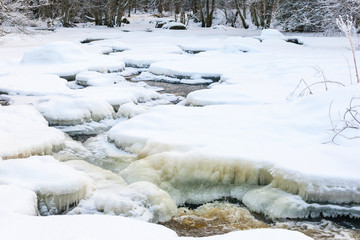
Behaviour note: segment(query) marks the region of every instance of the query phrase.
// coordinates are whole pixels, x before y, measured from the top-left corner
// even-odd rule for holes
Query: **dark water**
[[[173,230],[180,236],[202,237],[223,234],[233,231],[242,230],[262,228],[278,228],[298,231],[317,240],[356,240],[360,239],[360,230],[359,225],[360,219],[341,218],[331,219],[288,220],[272,220],[260,215],[252,213],[244,206],[240,204],[225,202],[212,202],[195,208],[191,204],[187,207],[182,207],[178,208],[178,215],[174,217],[169,221],[161,224]]]

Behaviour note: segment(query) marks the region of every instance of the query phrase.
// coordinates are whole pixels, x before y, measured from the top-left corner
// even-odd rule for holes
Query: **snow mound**
[[[0,162],[0,184],[10,184],[36,192],[38,198],[39,212],[43,215],[56,214],[68,211],[70,207],[74,206],[93,191],[93,181],[86,175],[60,162],[49,156],[35,156],[25,159],[13,159]]]
[[[156,186],[148,182],[138,182],[128,185],[125,182],[121,177],[109,171],[91,165],[82,161],[69,161],[67,163],[79,170],[83,171],[91,177],[97,183],[97,188],[93,195],[89,198],[81,201],[78,206],[68,214],[111,214],[129,217],[150,222],[163,222],[169,220],[176,213],[177,209],[175,204],[171,198],[167,193]]]
[[[118,118],[119,117],[122,117],[131,118],[144,113],[148,111],[149,109],[149,107],[140,105],[135,105],[135,104],[131,102],[131,103],[122,104],[117,113]]]
[[[285,39],[285,36],[279,31],[275,29],[264,29],[263,31],[262,29],[261,35],[260,33],[259,39],[263,40],[272,39],[281,39],[281,40]]]
[[[40,113],[46,118],[50,125],[57,126],[64,126],[82,124],[88,122],[94,121],[98,122],[104,119],[111,119],[115,117],[115,113],[111,105],[106,102],[88,98],[59,97],[50,97],[43,100],[36,106]]]
[[[116,83],[125,81],[125,78],[121,76],[105,74],[93,71],[85,71],[77,74],[75,80],[78,85],[85,86],[103,86],[116,84]]]
[[[34,191],[21,188],[11,185],[0,185],[0,209],[5,210],[9,212],[17,213],[27,215],[38,216],[37,197]]]
[[[70,43],[72,42],[59,41],[61,42],[52,42],[36,48],[31,49],[23,54],[20,67],[26,69],[36,70],[40,72],[55,74],[72,80],[77,73],[88,70],[88,71],[109,72],[115,72],[124,70],[125,64],[113,56],[107,56],[99,54],[93,54],[85,52],[80,44]]]
[[[21,157],[27,157],[31,155],[37,155],[48,154],[52,152],[52,150],[58,150],[63,147],[65,137],[63,133],[56,129],[48,127],[48,123],[41,115],[41,114],[32,107],[28,106],[7,106],[5,107],[0,107],[0,117],[1,121],[0,128],[0,155],[3,159]]]
[[[185,30],[187,29],[186,25],[183,24],[178,22],[168,22],[161,28],[163,29],[178,30]]]
[[[66,93],[70,91],[66,84],[68,82],[64,79],[61,79],[58,75],[44,74],[37,74],[32,72],[26,73],[14,73],[0,77],[0,92],[2,92],[14,95],[14,94],[27,95],[42,95],[58,93]]]
[[[72,43],[70,42],[61,41],[57,42],[54,42],[43,45],[45,46],[35,48],[30,50],[25,53],[21,61],[24,64],[35,64],[33,63],[45,64],[72,63],[76,62],[87,61],[88,56],[86,52],[77,44]]]

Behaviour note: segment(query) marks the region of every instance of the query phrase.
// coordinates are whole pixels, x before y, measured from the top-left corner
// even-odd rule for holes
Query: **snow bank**
[[[29,95],[42,95],[60,93],[67,93],[71,90],[66,86],[67,80],[63,79],[56,75],[46,74],[41,74],[30,72],[26,73],[22,72],[23,73],[14,73],[3,76],[0,77],[0,92],[2,92],[14,95],[14,94]]]
[[[68,216],[33,217],[13,214],[8,214],[1,212],[0,217],[0,223],[3,229],[0,233],[0,238],[9,240],[32,239],[45,240],[50,238],[54,240],[62,240],[66,239],[73,240],[96,240],[100,239],[115,240],[121,238],[130,238],[136,240],[141,240],[145,238],[164,240],[178,239],[176,233],[171,230],[159,225],[117,216],[90,215]]]
[[[156,186],[148,182],[138,182],[128,185],[125,182],[121,177],[109,171],[91,165],[82,161],[70,161],[66,163],[87,174],[96,182],[97,188],[93,195],[89,198],[81,201],[77,207],[70,212],[70,214],[110,214],[124,216],[150,222],[159,222],[168,221],[177,211],[176,205],[167,193]]]
[[[341,146],[333,144],[328,129],[332,127],[329,118],[329,107],[332,102],[331,118],[336,119],[347,107],[352,96],[359,96],[359,86],[354,85],[346,88],[341,88],[288,103],[248,105],[220,105],[195,108],[176,106],[167,106],[157,107],[128,121],[120,123],[110,130],[108,136],[118,147],[138,154],[142,159],[131,164],[120,173],[128,182],[149,181],[168,191],[178,204],[185,202],[202,203],[224,196],[237,195],[239,199],[244,198],[247,191],[239,189],[239,194],[233,191],[236,187],[248,185],[254,187],[271,184],[273,188],[279,188],[284,195],[275,195],[270,191],[265,191],[269,197],[259,197],[262,191],[252,193],[264,201],[271,208],[265,211],[258,203],[256,210],[274,217],[302,217],[323,215],[332,216],[346,215],[359,217],[358,207],[349,207],[343,204],[359,204],[360,194],[359,176],[357,170],[360,166],[357,158],[360,154],[357,141],[341,141]],[[277,209],[280,205],[269,203],[274,199],[282,198],[286,193],[291,195],[283,205],[295,211],[283,216],[287,211]],[[298,205],[302,207],[289,207]]]
[[[24,157],[41,154],[48,154],[52,152],[52,150],[59,150],[63,146],[65,138],[63,133],[56,129],[48,127],[48,123],[41,115],[41,114],[32,107],[28,106],[7,106],[5,107],[0,107],[0,156],[5,159],[9,158]]]
[[[22,214],[27,215],[37,216],[38,214],[37,197],[35,192],[25,189],[21,188],[11,185],[0,185],[0,212],[5,210],[10,212]]]
[[[52,157],[48,156],[38,157],[40,156],[35,156],[25,159],[13,159],[0,162],[0,183],[13,185],[36,192],[38,197],[39,211],[42,215],[56,214],[68,211],[70,207],[76,205],[80,200],[84,198],[92,192],[94,183],[89,177],[71,167],[59,162]]]
[[[49,121],[50,125],[60,125],[64,126],[69,125],[74,125],[92,121],[99,121],[105,119],[113,118],[116,115],[111,105],[106,102],[88,98],[60,97],[50,97],[43,100],[36,106],[40,113]]]

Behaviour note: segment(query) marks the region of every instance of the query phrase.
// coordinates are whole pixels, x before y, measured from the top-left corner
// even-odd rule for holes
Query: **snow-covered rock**
[[[0,162],[0,184],[5,184],[12,185],[33,191],[37,194],[39,211],[43,215],[56,214],[68,211],[72,207],[80,202],[80,200],[92,193],[94,186],[94,182],[86,175],[60,162],[49,156],[34,156],[26,159],[13,159]]]
[[[64,79],[61,79],[59,76],[50,74],[40,74],[31,72],[23,73],[14,73],[6,75],[0,77],[0,92],[2,92],[14,95],[16,94],[25,95],[41,95],[61,93],[69,93],[70,91],[66,84],[68,82]]]
[[[140,105],[135,105],[134,103],[130,102],[131,103],[122,104],[117,113],[117,115],[118,117],[122,117],[131,118],[140,114],[147,112],[149,109],[149,107]]]
[[[64,133],[56,129],[48,127],[48,123],[41,115],[41,114],[32,107],[28,106],[6,106],[0,108],[0,156],[5,159],[10,158],[23,157],[27,157],[31,155],[35,155],[48,154],[52,152],[52,150],[58,150],[63,147],[65,139]]]
[[[100,86],[113,85],[119,82],[121,82],[125,81],[125,78],[121,76],[117,75],[111,75],[97,72],[93,71],[85,71],[77,74],[75,80],[78,85],[85,86]]]
[[[100,120],[114,118],[115,113],[111,105],[105,101],[96,100],[88,98],[62,97],[50,97],[46,99],[42,99],[40,103],[36,106],[40,113],[49,121],[50,125],[64,126],[82,124],[87,122],[94,121],[99,122]]]
[[[281,39],[281,40],[285,39],[285,37],[279,30],[273,29],[264,29],[263,31],[262,29],[261,35],[260,33],[259,39],[263,40],[272,39]]]
[[[185,30],[187,29],[186,25],[183,24],[178,22],[168,22],[162,26],[162,29],[178,30]]]
[[[98,54],[93,54],[85,52],[81,45],[70,42],[62,41],[51,42],[42,46],[31,49],[25,52],[19,67],[34,70],[34,68],[41,72],[50,73],[69,78],[76,75],[77,73],[88,70],[90,71],[107,72],[111,72],[122,71],[126,67],[124,63],[111,56],[107,56]]]

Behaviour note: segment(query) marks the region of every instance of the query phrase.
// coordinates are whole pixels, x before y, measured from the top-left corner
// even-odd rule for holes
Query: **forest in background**
[[[330,34],[336,31],[335,19],[341,16],[350,16],[354,21],[354,25],[358,30],[360,22],[360,0],[0,0],[0,26],[19,28],[25,26],[37,26],[41,23],[46,23],[48,28],[56,26],[71,27],[78,23],[93,22],[97,25],[112,27],[121,26],[125,18],[134,13],[144,13],[153,14],[160,17],[173,17],[175,21],[187,24],[191,21],[198,22],[201,27],[212,27],[214,18],[221,18],[221,24],[239,28],[277,28],[284,31],[309,32],[323,32]],[[3,27],[0,34],[6,33]]]

